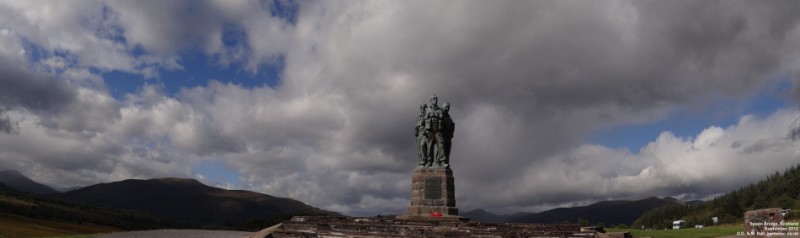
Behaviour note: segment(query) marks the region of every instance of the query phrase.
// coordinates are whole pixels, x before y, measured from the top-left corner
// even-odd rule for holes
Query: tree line
[[[712,225],[712,217],[717,217],[720,224],[742,223],[744,212],[751,210],[767,208],[781,208],[794,210],[800,206],[800,167],[796,164],[781,173],[777,172],[760,181],[738,189],[703,203],[695,205],[685,204],[670,205],[653,209],[645,213],[631,225],[637,228],[643,226],[654,229],[672,228],[672,221],[681,219],[686,220],[687,226],[692,227],[696,225],[702,225],[707,226]],[[786,218],[791,219],[796,218],[796,214],[790,212]]]

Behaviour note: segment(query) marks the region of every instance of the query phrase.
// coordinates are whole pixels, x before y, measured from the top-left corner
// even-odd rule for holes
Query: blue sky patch
[[[272,4],[269,9],[272,16],[280,18],[285,20],[293,25],[297,22],[297,14],[299,10],[299,5],[296,1],[292,0],[272,0]]]
[[[192,171],[197,174],[201,175],[205,177],[207,183],[215,183],[210,185],[219,184],[221,185],[230,184],[237,188],[241,188],[241,182],[239,179],[242,175],[236,171],[232,169],[222,161],[218,160],[212,160],[200,162],[192,166]]]
[[[694,137],[708,127],[715,126],[725,128],[737,123],[742,116],[749,115],[754,115],[758,117],[765,117],[780,109],[789,106],[786,95],[791,92],[791,74],[778,75],[771,84],[767,83],[760,91],[750,98],[743,99],[719,98],[708,105],[696,108],[688,107],[679,108],[674,111],[665,119],[651,123],[622,125],[593,132],[587,138],[587,143],[602,145],[613,148],[626,148],[630,151],[636,153],[643,147],[657,138],[659,134],[665,131],[670,131],[676,136],[685,138]]]
[[[246,88],[265,87],[275,87],[279,85],[285,64],[283,56],[277,57],[273,63],[260,65],[257,73],[253,73],[243,70],[244,66],[239,61],[226,66],[218,64],[210,60],[205,54],[197,52],[182,54],[180,63],[184,70],[159,70],[159,77],[154,79],[145,79],[142,75],[116,71],[104,73],[103,77],[114,98],[121,99],[128,93],[135,93],[145,84],[163,84],[166,93],[173,95],[183,88],[191,88],[199,86],[206,86],[212,80],[239,85]]]

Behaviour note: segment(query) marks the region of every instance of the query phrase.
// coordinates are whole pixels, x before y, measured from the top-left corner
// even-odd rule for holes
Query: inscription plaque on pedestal
[[[442,185],[441,184],[442,181],[441,178],[435,177],[427,177],[429,178],[425,178],[424,197],[426,199],[437,199],[441,198],[442,191],[441,190]]]

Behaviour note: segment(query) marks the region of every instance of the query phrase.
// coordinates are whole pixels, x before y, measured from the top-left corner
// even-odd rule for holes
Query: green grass
[[[88,224],[76,224],[61,222],[43,220],[31,218],[0,212],[0,237],[49,237],[70,235],[67,237],[82,237],[86,234],[103,233],[118,231],[121,229],[111,227]]]
[[[699,229],[695,228],[690,228],[675,230],[650,230],[628,229],[621,229],[607,228],[606,231],[611,232],[630,231],[631,235],[635,237],[673,238],[706,238],[728,236],[732,236],[739,232],[744,231],[744,224],[736,224],[734,225],[729,225],[711,226]]]
[[[0,195],[0,203],[7,203],[21,206],[32,207],[36,206],[36,204],[26,201],[22,200],[12,197],[4,195]]]

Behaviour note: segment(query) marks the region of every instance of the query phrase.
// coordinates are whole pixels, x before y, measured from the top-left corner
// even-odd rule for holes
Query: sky
[[[61,189],[134,178],[187,177],[213,186],[254,191],[296,199],[316,207],[355,216],[402,213],[409,204],[411,175],[417,161],[413,132],[419,105],[436,93],[441,103],[449,102],[456,127],[451,158],[458,208],[463,211],[482,208],[495,213],[534,212],[561,206],[583,205],[600,200],[671,196],[686,200],[707,199],[759,180],[800,162],[800,70],[800,1],[318,1],[154,1],[1,1],[0,6],[0,169],[15,169],[35,180]]]

